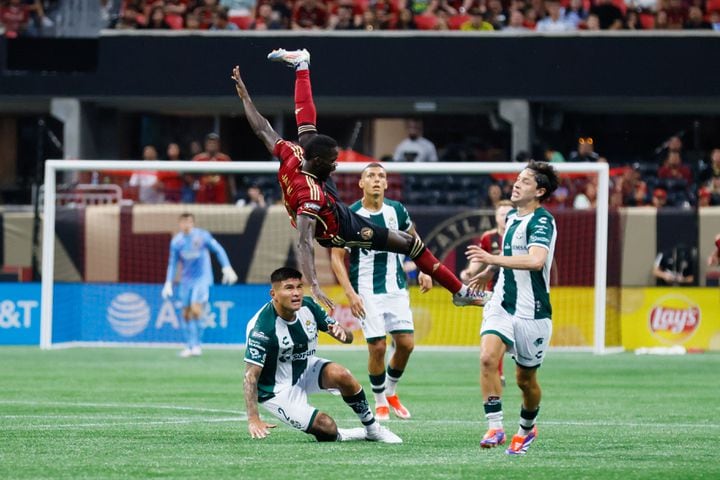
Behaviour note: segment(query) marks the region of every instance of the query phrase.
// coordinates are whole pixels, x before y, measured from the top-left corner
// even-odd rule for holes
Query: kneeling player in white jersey
[[[258,411],[258,403],[287,425],[315,436],[319,442],[330,441],[366,440],[387,443],[403,443],[400,438],[377,422],[369,406],[362,386],[345,367],[315,355],[319,330],[344,343],[352,343],[352,333],[337,323],[310,297],[304,297],[301,273],[293,268],[284,267],[274,271],[271,276],[271,301],[259,310],[248,324],[245,358],[246,365],[244,387],[249,432],[252,438],[265,438],[273,426],[261,420]],[[332,418],[309,404],[307,395],[331,389],[339,390],[344,400],[359,418],[365,428],[339,429]]]
[[[501,254],[493,255],[478,246],[468,246],[467,258],[501,268],[491,301],[485,306],[481,331],[481,386],[486,417],[489,422],[489,429],[479,444],[484,448],[491,448],[505,443],[501,397],[502,388],[497,365],[505,352],[510,352],[516,363],[516,379],[522,395],[519,429],[505,453],[513,455],[523,455],[537,436],[536,420],[539,410],[541,391],[537,378],[537,368],[541,365],[552,334],[551,309],[549,297],[551,268],[557,235],[554,217],[540,204],[551,195],[558,185],[557,174],[548,163],[531,161],[519,175],[513,186],[511,200],[515,208],[508,213]]]
[[[395,253],[376,251],[354,247],[350,249],[350,273],[349,277],[345,264],[346,249],[332,248],[332,268],[349,301],[353,315],[361,321],[361,326],[369,349],[368,370],[376,406],[375,417],[381,420],[389,419],[390,407],[400,419],[409,419],[411,415],[407,408],[401,403],[395,389],[405,369],[414,346],[414,326],[403,266],[403,256]],[[350,210],[380,226],[405,231],[417,237],[413,224],[406,209],[401,203],[383,197],[388,185],[386,171],[380,163],[370,163],[362,172],[359,185],[363,192],[363,198],[350,206]],[[391,333],[395,349],[385,370],[386,334]],[[423,293],[432,287],[432,277],[421,272],[418,278]]]

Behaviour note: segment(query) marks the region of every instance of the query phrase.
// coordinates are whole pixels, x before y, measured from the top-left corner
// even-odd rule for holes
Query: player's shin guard
[[[411,250],[410,256],[422,272],[430,276],[453,294],[459,291],[463,285],[461,281],[446,267],[428,250],[420,239],[416,237]]]
[[[375,418],[369,406],[364,390],[361,388],[359,392],[351,396],[343,396],[343,399],[357,415],[363,425],[367,426],[375,423]]]
[[[528,435],[532,430],[535,425],[536,421],[539,411],[539,406],[535,411],[526,410],[524,406],[521,406],[520,419],[520,424],[518,432],[519,435]]]
[[[296,122],[298,129],[298,136],[307,133],[314,133],[317,131],[316,126],[316,109],[313,98],[309,70],[305,69],[296,71],[295,92],[295,110]]]
[[[186,343],[188,348],[191,348],[197,345],[198,339],[198,324],[197,320],[193,319],[188,320],[184,321],[184,330]]]

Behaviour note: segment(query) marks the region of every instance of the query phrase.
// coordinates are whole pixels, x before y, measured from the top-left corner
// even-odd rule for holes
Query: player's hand
[[[244,98],[248,96],[248,93],[245,85],[240,75],[239,66],[235,66],[232,71],[231,78],[234,80],[237,93],[240,98]]]
[[[312,285],[311,290],[312,294],[316,301],[317,301],[331,310],[334,308],[334,302],[322,291],[318,285]]]
[[[348,340],[348,332],[339,323],[335,322],[336,323],[330,323],[328,327],[330,332],[332,336],[341,342],[344,343]]]
[[[355,292],[353,292],[347,295],[350,305],[351,311],[354,317],[360,319],[364,319],[366,315],[362,298]]]
[[[483,274],[483,271],[470,279],[467,283],[468,288],[473,292],[478,292],[484,290],[488,280]]]
[[[420,272],[418,276],[418,283],[420,287],[420,292],[425,293],[429,291],[433,286],[433,282],[432,277],[424,273]]]
[[[231,285],[235,284],[238,280],[238,276],[234,270],[231,266],[227,266],[222,269],[222,284],[227,285]]]
[[[265,422],[258,418],[259,419],[248,419],[248,430],[252,439],[261,439],[267,437],[270,433],[269,429],[276,427],[276,424],[270,424]]]
[[[475,245],[472,245],[467,248],[466,253],[466,257],[470,260],[480,262],[486,264],[493,264],[492,259],[493,255],[483,249],[479,246]]]
[[[172,297],[173,293],[172,282],[165,282],[161,294],[163,299],[168,300]]]

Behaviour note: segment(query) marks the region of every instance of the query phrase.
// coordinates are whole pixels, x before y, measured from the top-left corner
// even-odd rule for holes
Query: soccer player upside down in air
[[[333,138],[318,133],[316,127],[316,111],[312,95],[309,71],[310,54],[307,50],[289,51],[278,49],[267,55],[270,60],[281,62],[295,68],[295,109],[299,138],[297,144],[283,139],[257,110],[241,77],[239,67],[234,68],[232,74],[238,95],[242,101],[247,118],[253,130],[273,155],[280,159],[278,178],[283,194],[284,203],[293,225],[299,231],[298,254],[301,271],[310,284],[312,296],[332,309],[333,302],[320,288],[315,269],[313,239],[326,248],[348,248],[357,247],[371,250],[391,252],[409,256],[423,273],[427,274],[453,294],[453,303],[458,306],[483,306],[489,299],[492,293],[471,290],[465,285],[430,252],[419,238],[409,233],[379,226],[352,211],[340,201],[330,175],[335,170],[339,151],[338,144]]]

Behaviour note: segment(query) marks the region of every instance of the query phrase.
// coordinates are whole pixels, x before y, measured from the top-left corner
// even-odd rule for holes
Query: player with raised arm
[[[248,323],[246,339],[244,389],[249,433],[252,438],[265,438],[274,425],[262,421],[258,412],[258,403],[281,421],[292,427],[314,436],[320,442],[335,441],[366,440],[387,443],[403,443],[399,437],[377,422],[369,406],[362,386],[345,367],[315,355],[319,331],[325,332],[342,343],[352,343],[352,333],[336,322],[311,297],[305,297],[301,273],[293,268],[283,267],[271,273],[271,301],[261,308]],[[357,415],[364,427],[339,430],[333,418],[308,404],[308,394],[330,390],[338,389],[345,402]]]
[[[182,213],[179,218],[180,232],[173,237],[170,243],[170,248],[166,279],[161,296],[168,301],[173,295],[173,282],[176,275],[178,262],[181,266],[181,274],[178,296],[183,308],[184,328],[186,339],[186,348],[180,353],[180,357],[201,356],[201,339],[205,323],[205,316],[208,308],[209,290],[213,282],[213,275],[208,251],[213,251],[222,267],[222,284],[235,284],[238,278],[230,263],[225,250],[209,232],[194,226],[194,216],[189,213]]]
[[[398,418],[409,419],[411,415],[407,408],[401,403],[396,391],[397,384],[405,370],[414,345],[414,326],[407,288],[406,276],[403,270],[403,256],[396,253],[380,252],[355,247],[347,249],[350,254],[350,276],[345,265],[346,249],[334,248],[331,255],[332,268],[349,301],[353,315],[359,319],[369,349],[368,368],[370,381],[375,399],[376,417],[381,420],[389,419],[390,407]],[[363,197],[348,208],[380,226],[396,228],[417,237],[417,233],[406,209],[401,203],[385,198],[384,194],[388,186],[386,170],[379,162],[367,165],[361,174],[359,185],[363,192]],[[432,278],[420,272],[418,279],[422,292],[432,289]],[[387,333],[391,335],[395,348],[386,368],[385,363]]]
[[[502,389],[497,364],[507,350],[511,353],[516,363],[516,381],[522,393],[519,429],[505,453],[512,455],[524,455],[537,436],[536,419],[539,411],[541,391],[537,378],[537,369],[541,365],[552,334],[550,294],[550,273],[557,235],[554,217],[540,205],[554,192],[558,184],[557,174],[549,163],[531,161],[519,175],[513,186],[511,200],[515,208],[508,213],[501,254],[494,255],[475,245],[468,247],[467,256],[470,260],[501,267],[492,300],[485,306],[481,331],[481,388],[484,400],[484,410],[490,426],[480,443],[482,448],[491,448],[505,443],[501,397]],[[475,285],[475,279],[469,285]]]
[[[335,169],[339,151],[337,142],[330,137],[318,134],[316,128],[316,113],[313,101],[309,73],[309,53],[305,50],[294,51],[276,50],[269,55],[269,59],[281,61],[296,69],[295,93],[296,117],[299,135],[299,144],[283,140],[258,111],[252,101],[237,66],[233,69],[232,78],[235,82],[237,93],[242,101],[247,118],[253,130],[272,154],[280,159],[278,178],[283,194],[283,200],[293,225],[299,232],[298,253],[301,269],[310,284],[312,295],[323,304],[332,307],[333,302],[320,288],[315,269],[313,239],[326,248],[356,247],[397,253],[408,256],[415,261],[421,271],[429,275],[453,294],[453,304],[460,306],[472,305],[483,306],[489,299],[491,292],[471,291],[426,248],[422,241],[406,232],[379,226],[353,212],[339,200],[330,176]]]

